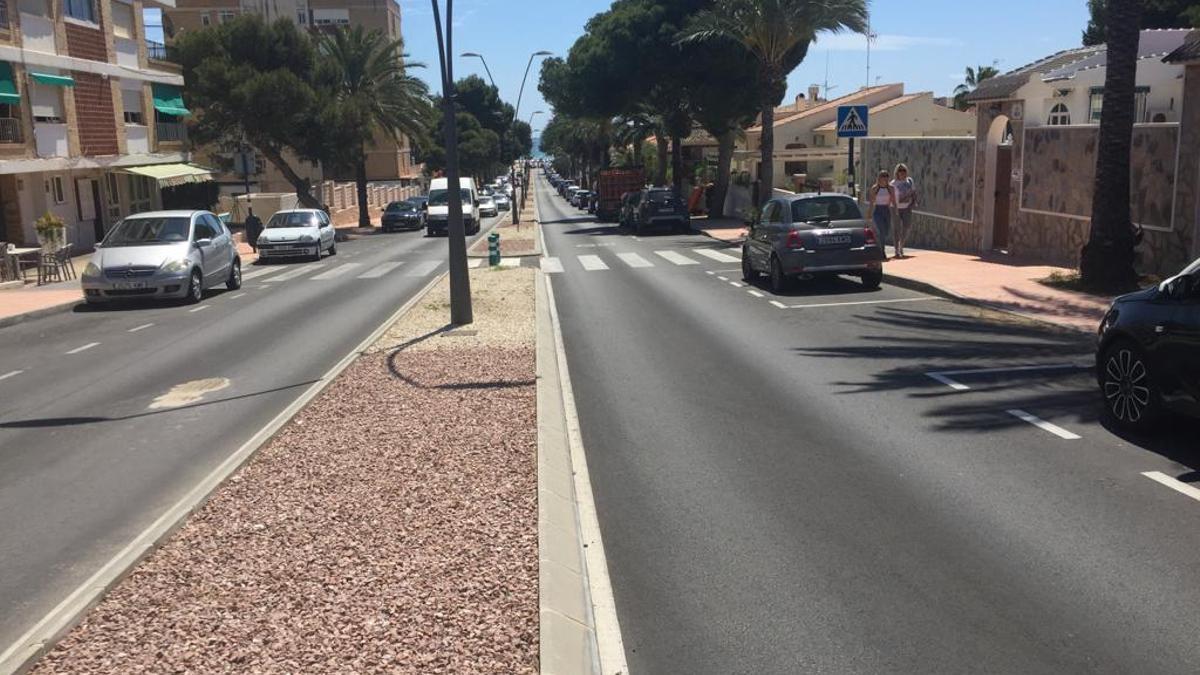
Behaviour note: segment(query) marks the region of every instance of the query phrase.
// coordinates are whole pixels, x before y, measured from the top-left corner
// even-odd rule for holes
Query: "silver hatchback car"
[[[770,200],[764,207],[759,222],[753,223],[743,246],[742,265],[743,277],[748,282],[756,280],[760,274],[768,274],[773,292],[785,291],[795,279],[808,279],[824,275],[847,274],[859,276],[867,288],[878,288],[882,280],[882,264],[887,258],[874,230],[867,225],[856,201],[846,195],[809,193]]]
[[[194,304],[201,300],[205,289],[223,285],[232,290],[240,288],[242,280],[240,258],[232,235],[221,220],[209,211],[161,211],[135,214],[120,221],[107,233],[81,275],[81,284],[87,303],[94,304],[117,300],[178,298]]]

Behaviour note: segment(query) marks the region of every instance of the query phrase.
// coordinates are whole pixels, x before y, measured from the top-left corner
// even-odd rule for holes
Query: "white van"
[[[434,178],[431,182],[428,198],[426,224],[426,235],[431,236],[437,233],[448,232],[448,195],[448,178]],[[469,235],[478,233],[481,227],[477,189],[473,178],[463,177],[459,179],[462,198],[463,215],[465,232]]]

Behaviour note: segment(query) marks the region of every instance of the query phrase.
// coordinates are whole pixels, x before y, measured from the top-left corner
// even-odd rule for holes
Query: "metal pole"
[[[448,211],[449,269],[451,305],[451,323],[455,325],[467,325],[473,322],[469,272],[467,265],[466,246],[458,161],[456,122],[452,65],[452,0],[446,0],[445,40],[444,45],[438,0],[432,0],[441,71],[443,95],[443,122],[445,129],[446,161],[446,171],[448,187]]]
[[[519,108],[523,94],[523,91],[533,59],[538,56],[549,56],[550,52],[542,51],[538,51],[531,54],[527,63],[527,67],[524,73],[517,100],[514,109],[513,121],[519,120]],[[512,221],[514,225],[519,224],[519,212],[524,206],[526,191],[524,184],[522,184],[521,199],[521,208],[512,208]],[[510,185],[513,185],[514,195],[513,193],[514,202],[517,195],[515,183],[515,162],[510,163]]]
[[[851,195],[856,197],[855,188],[855,175],[854,158],[855,138],[853,137],[848,138],[849,143],[848,172],[848,185]]]

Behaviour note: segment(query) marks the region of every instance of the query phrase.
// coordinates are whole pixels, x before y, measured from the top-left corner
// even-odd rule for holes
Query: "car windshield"
[[[432,206],[444,206],[448,204],[448,197],[449,191],[445,189],[439,189],[430,191],[428,200],[428,204]],[[471,193],[469,189],[463,188],[460,190],[461,198],[464,203],[470,203],[470,197]]]
[[[404,212],[416,210],[416,206],[410,202],[405,201],[403,202],[393,202],[388,205],[386,209],[389,212]]]
[[[831,196],[827,197],[815,197],[792,202],[792,221],[796,223],[837,221],[844,220],[862,220],[862,215],[857,205],[853,200],[844,197]]]
[[[273,215],[265,226],[267,229],[282,228],[293,228],[318,227],[318,221],[316,215],[310,212],[291,212],[289,213],[277,213]]]
[[[160,218],[128,218],[118,223],[108,234],[103,241],[105,247],[119,246],[129,246],[153,244],[170,244],[187,241],[190,228],[190,217],[162,217]]]

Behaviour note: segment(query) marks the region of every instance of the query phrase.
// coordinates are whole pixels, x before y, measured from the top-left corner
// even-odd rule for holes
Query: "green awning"
[[[152,87],[153,103],[156,110],[164,114],[179,116],[191,115],[184,105],[181,92],[178,87],[168,85],[153,83]]]
[[[30,72],[32,78],[38,83],[55,86],[69,87],[73,87],[75,83],[74,79],[70,76],[52,74],[35,72]]]
[[[0,61],[0,103],[9,104],[18,104],[20,99],[16,86],[11,65],[9,62]]]

